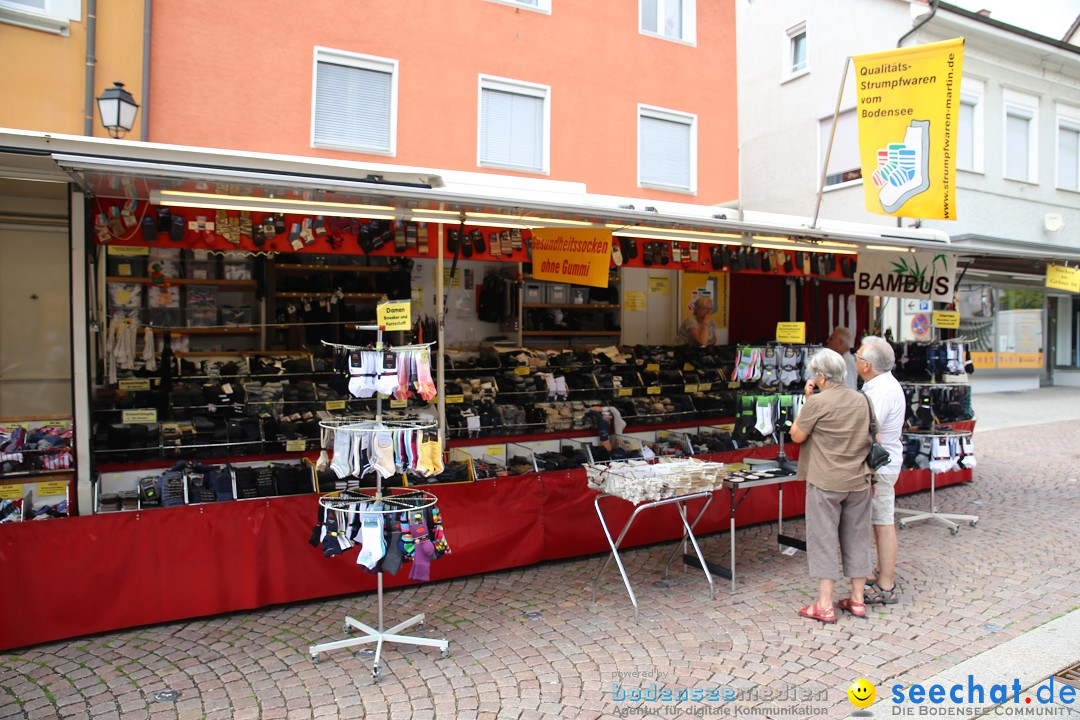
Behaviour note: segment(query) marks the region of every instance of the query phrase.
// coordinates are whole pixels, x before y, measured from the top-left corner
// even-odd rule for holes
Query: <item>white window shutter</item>
[[[480,163],[540,171],[544,170],[544,100],[540,97],[484,88],[482,92],[480,147]]]
[[[639,120],[640,124],[639,136],[640,180],[641,184],[656,185],[691,190],[691,124],[641,115]]]
[[[391,152],[392,78],[391,73],[346,66],[320,61],[317,65],[314,141],[316,145],[327,145],[365,149],[381,152]]]

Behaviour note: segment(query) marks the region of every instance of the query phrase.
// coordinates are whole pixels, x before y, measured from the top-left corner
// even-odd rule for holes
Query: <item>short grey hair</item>
[[[843,335],[846,340],[846,345],[850,347],[853,342],[853,333],[849,328],[842,326],[838,326],[833,329],[832,335],[836,335],[838,334]]]
[[[861,358],[869,363],[876,373],[883,373],[891,371],[895,365],[895,352],[892,346],[883,338],[876,336],[865,336],[860,351]]]
[[[829,382],[844,383],[847,370],[847,365],[842,356],[831,349],[825,348],[817,348],[814,353],[809,363],[809,369],[815,378],[820,372]]]
[[[694,300],[693,305],[695,309],[702,307],[707,303],[710,307],[715,308],[715,304],[711,296],[705,295],[698,295],[698,297]]]

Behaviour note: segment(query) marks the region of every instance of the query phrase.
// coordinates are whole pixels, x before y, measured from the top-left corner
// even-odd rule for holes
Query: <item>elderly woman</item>
[[[712,299],[707,296],[699,295],[692,304],[693,314],[684,320],[677,331],[677,342],[681,344],[702,346],[711,345],[716,345],[717,341],[715,326],[712,316],[715,308]]]
[[[865,618],[864,585],[871,568],[869,540],[871,529],[871,485],[873,474],[865,461],[871,445],[869,430],[872,409],[866,397],[845,383],[846,362],[839,354],[826,348],[816,352],[808,365],[812,378],[806,385],[806,400],[790,431],[793,441],[802,444],[796,478],[807,482],[805,510],[809,572],[819,582],[817,602],[799,609],[800,616],[828,623],[836,623],[833,595],[835,582],[843,577],[851,578],[851,596],[838,602],[836,607],[857,617]]]

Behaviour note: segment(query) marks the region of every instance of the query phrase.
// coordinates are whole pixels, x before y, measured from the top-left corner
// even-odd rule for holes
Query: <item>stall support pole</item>
[[[437,226],[437,262],[435,275],[436,289],[435,297],[437,336],[437,409],[439,434],[444,447],[447,439],[446,426],[445,387],[445,364],[444,355],[445,341],[444,258],[443,226],[440,222]]]
[[[836,127],[848,71],[851,60],[850,56],[844,59],[844,68],[835,106],[832,126],[829,141],[823,162],[813,218],[809,228],[816,229],[824,187],[828,172],[828,166],[834,141]]]

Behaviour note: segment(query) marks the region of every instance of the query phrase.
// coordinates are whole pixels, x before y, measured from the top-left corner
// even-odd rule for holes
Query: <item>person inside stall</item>
[[[834,328],[824,346],[840,354],[845,363],[847,370],[844,380],[850,388],[857,389],[858,376],[855,359],[850,351],[853,341],[852,331],[845,327],[839,326]]]
[[[717,344],[717,336],[713,318],[714,306],[712,298],[705,295],[699,295],[692,304],[693,313],[682,322],[677,333],[677,343],[686,345],[703,346],[713,346]]]
[[[814,354],[808,366],[811,376],[805,387],[806,401],[790,430],[791,440],[802,445],[795,479],[806,481],[805,517],[807,554],[810,576],[818,580],[818,601],[799,609],[799,616],[827,623],[836,623],[833,595],[836,582],[843,577],[851,578],[851,596],[837,602],[837,607],[859,618],[866,618],[864,595],[865,581],[871,570],[870,550],[872,483],[873,474],[866,462],[871,443],[869,432],[872,408],[866,397],[848,387],[845,381],[846,365],[842,357],[833,350],[824,348]]]

